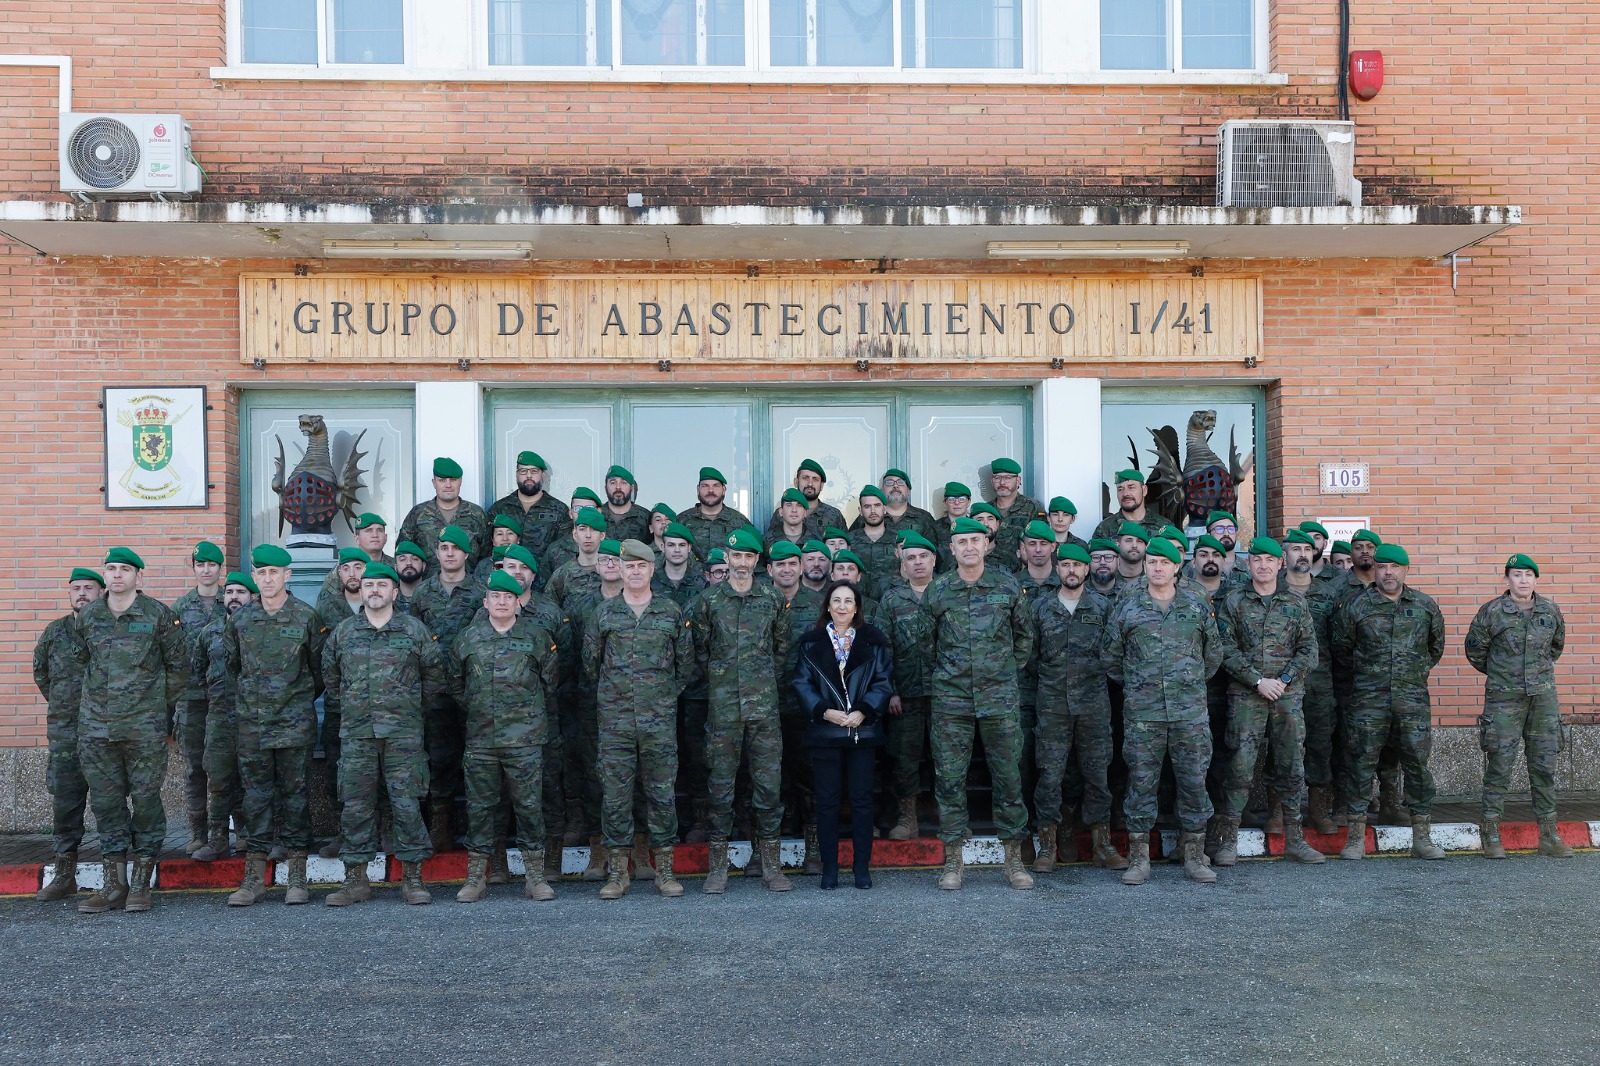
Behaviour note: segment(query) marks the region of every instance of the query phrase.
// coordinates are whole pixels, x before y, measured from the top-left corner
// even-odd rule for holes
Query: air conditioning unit
[[[1339,121],[1259,120],[1229,120],[1220,127],[1218,147],[1217,204],[1224,207],[1284,207],[1361,206],[1361,184],[1353,177],[1355,123]]]
[[[190,153],[190,126],[177,114],[142,114],[66,113],[62,115],[59,143],[61,189],[84,198],[120,198],[185,199],[199,192],[202,184],[201,171]]]

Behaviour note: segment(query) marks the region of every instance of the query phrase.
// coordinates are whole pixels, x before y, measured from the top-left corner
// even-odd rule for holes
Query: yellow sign
[[[520,276],[379,274],[375,275],[247,276],[241,279],[242,362],[366,364],[456,363],[517,364],[602,362],[779,363],[869,360],[906,363],[1111,362],[1236,362],[1260,355],[1260,288],[1256,278],[1018,276],[733,277],[723,276]]]

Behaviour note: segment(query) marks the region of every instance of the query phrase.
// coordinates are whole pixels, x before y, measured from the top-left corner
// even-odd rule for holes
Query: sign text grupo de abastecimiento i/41
[[[241,279],[242,361],[276,363],[504,363],[583,362],[782,363],[861,359],[939,362],[1235,362],[1260,355],[1260,288],[1254,277],[898,276],[865,278],[833,276],[552,276],[334,274],[302,277],[247,275]]]

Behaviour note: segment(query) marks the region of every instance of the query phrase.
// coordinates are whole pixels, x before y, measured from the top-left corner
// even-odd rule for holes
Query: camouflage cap
[[[520,597],[524,590],[522,585],[511,575],[502,570],[492,572],[487,583],[487,590],[505,592]]]
[[[105,581],[102,575],[92,569],[83,567],[74,567],[71,571],[68,580],[69,584],[78,581],[92,581],[105,588]]]
[[[1087,564],[1091,562],[1089,551],[1084,546],[1071,542],[1067,542],[1059,545],[1056,550],[1057,561],[1072,560]]]
[[[254,567],[272,567],[289,568],[292,563],[292,558],[287,550],[277,545],[271,544],[263,544],[255,547],[251,553],[251,562]]]

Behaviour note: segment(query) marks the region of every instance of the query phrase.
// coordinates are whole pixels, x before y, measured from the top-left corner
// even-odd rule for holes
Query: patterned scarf
[[[836,660],[842,670],[848,658],[856,633],[853,627],[848,628],[843,635],[837,633],[833,622],[829,621],[826,625],[827,632],[833,647]]]

